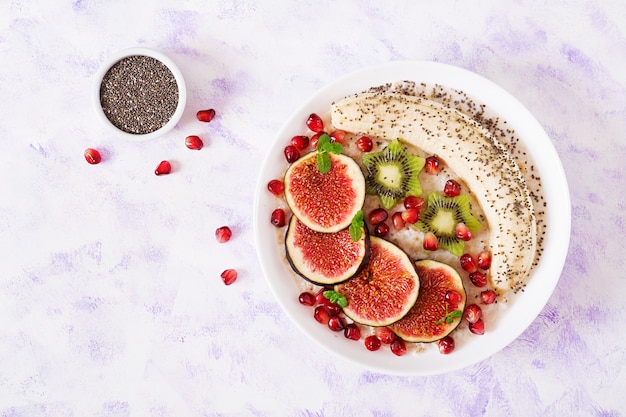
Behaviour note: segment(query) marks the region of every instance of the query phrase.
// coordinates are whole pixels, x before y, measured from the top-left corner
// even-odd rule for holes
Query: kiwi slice
[[[409,155],[397,138],[379,152],[365,154],[362,160],[366,170],[366,193],[378,195],[382,206],[386,209],[392,208],[398,200],[410,195],[421,196],[422,190],[418,176],[425,164],[425,159],[417,156]]]
[[[463,254],[465,242],[457,238],[455,234],[457,224],[463,222],[469,228],[472,233],[476,233],[481,227],[480,222],[471,214],[469,196],[465,193],[456,197],[448,197],[436,192],[429,192],[427,199],[427,206],[421,213],[416,226],[425,233],[432,232],[437,236],[440,248],[445,249],[457,257]]]

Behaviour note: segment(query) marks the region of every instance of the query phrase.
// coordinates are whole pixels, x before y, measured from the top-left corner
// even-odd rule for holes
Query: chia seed
[[[123,58],[112,66],[104,76],[100,86],[100,102],[105,115],[113,125],[124,132],[141,135],[153,132],[164,126],[172,117],[178,105],[179,95],[178,85],[174,76],[167,66],[155,58],[139,55],[134,55]]]

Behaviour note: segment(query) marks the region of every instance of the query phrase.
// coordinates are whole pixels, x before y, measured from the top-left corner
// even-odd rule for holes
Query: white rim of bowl
[[[149,140],[161,136],[169,131],[180,121],[186,105],[186,85],[182,73],[176,64],[166,55],[156,50],[144,47],[133,47],[119,51],[108,58],[101,66],[96,74],[92,97],[92,101],[93,107],[97,116],[103,123],[120,136],[128,140],[137,142]],[[102,107],[100,100],[100,91],[102,82],[104,77],[111,67],[121,60],[131,56],[146,56],[151,57],[159,61],[167,67],[173,75],[177,83],[178,89],[178,104],[176,109],[169,121],[160,128],[152,132],[144,134],[136,134],[125,132],[114,125],[107,117]]]

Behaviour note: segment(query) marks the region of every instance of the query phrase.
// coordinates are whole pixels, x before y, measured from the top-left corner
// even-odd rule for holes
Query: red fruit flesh
[[[309,140],[308,136],[300,135],[296,136],[293,136],[291,140],[291,144],[297,148],[299,150],[305,150],[309,145]]]
[[[405,341],[400,338],[397,337],[391,342],[390,347],[391,352],[397,356],[403,356],[406,352],[407,351]]]
[[[438,341],[438,346],[440,353],[445,354],[451,354],[455,347],[455,343],[453,338],[450,336],[446,336]]]
[[[98,150],[97,150],[93,148],[89,148],[84,151],[84,156],[86,160],[88,163],[93,165],[97,164],[101,162],[101,156]]]
[[[292,163],[299,159],[300,155],[300,153],[297,148],[293,145],[289,145],[284,148],[284,154],[286,159],[288,163]]]
[[[315,133],[310,139],[310,145],[313,149],[317,149],[317,147],[320,136],[321,136],[326,133],[322,131],[321,132]]]
[[[467,241],[471,240],[473,236],[472,233],[465,223],[459,222],[461,223],[458,223],[455,230],[455,234],[456,238],[463,241]]]
[[[425,200],[423,198],[415,196],[408,196],[404,199],[403,204],[406,209],[412,209],[410,208],[417,209],[418,213],[422,210],[425,204]]]
[[[339,332],[338,331],[344,330],[345,326],[345,322],[342,318],[337,316],[334,316],[329,319],[328,323],[328,327],[333,331]]]
[[[439,158],[435,155],[426,158],[424,169],[428,174],[435,175],[439,174],[440,170],[440,162]]]
[[[226,269],[221,273],[221,277],[225,285],[230,285],[236,281],[238,275],[236,270],[232,269]]]
[[[283,209],[278,208],[273,211],[271,215],[271,222],[274,226],[279,227],[283,227],[285,224],[285,213]]]
[[[298,300],[302,305],[311,306],[315,305],[315,297],[312,293],[308,292],[302,292],[299,296]]]
[[[469,304],[465,309],[463,317],[469,322],[467,323],[474,323],[480,319],[482,315],[482,310],[478,305],[474,304]]]
[[[373,144],[372,140],[368,137],[367,136],[363,136],[358,139],[357,138],[356,145],[357,149],[362,152],[370,152],[373,148]]]
[[[197,112],[196,116],[199,121],[206,122],[211,122],[215,115],[215,110],[213,109],[208,109],[206,110],[201,110]]]
[[[477,267],[476,262],[471,254],[467,253],[464,253],[459,259],[461,268],[467,272],[472,273],[476,271]]]
[[[315,308],[314,312],[314,316],[315,320],[322,324],[324,324],[328,325],[331,316],[328,310],[325,306],[321,305],[320,305]]]
[[[344,143],[346,132],[342,130],[335,130],[337,131],[333,131],[330,135],[330,141],[332,142],[336,142],[342,144]]]
[[[409,208],[402,212],[401,216],[403,220],[407,223],[411,224],[415,224],[419,220],[419,216],[420,212],[417,208]]]
[[[284,195],[284,185],[283,181],[275,179],[270,181],[269,180],[267,187],[270,192],[274,195],[278,197],[280,197]]]
[[[317,133],[323,131],[324,127],[324,124],[321,118],[321,117],[314,113],[310,114],[310,115],[306,121],[306,126],[312,131]]]
[[[392,216],[392,221],[393,225],[396,230],[400,230],[404,228],[406,224],[405,220],[403,218],[403,212],[395,212]]]
[[[223,243],[227,242],[231,239],[232,233],[231,229],[227,226],[223,226],[218,228],[217,227],[215,234],[216,238],[219,243]]]
[[[435,234],[431,232],[427,232],[424,236],[423,247],[425,250],[432,251],[436,251],[438,248],[438,240]]]
[[[484,321],[482,319],[478,319],[476,322],[472,323],[469,324],[469,330],[473,333],[479,335],[483,335],[485,331],[484,325]]]
[[[350,323],[345,326],[344,330],[344,334],[345,338],[352,340],[359,340],[361,335],[359,327],[354,323]]]
[[[389,328],[387,327],[376,327],[374,331],[375,335],[379,338],[382,343],[386,344],[390,344],[396,337],[395,333]]]
[[[459,303],[463,301],[463,295],[458,292],[454,290],[448,290],[445,295],[445,299],[450,303],[451,307],[451,309],[456,309],[456,307]]]
[[[374,231],[374,235],[378,237],[384,237],[388,234],[390,229],[388,225],[385,223],[380,223],[375,226]]]
[[[376,208],[371,211],[368,216],[369,221],[371,225],[376,225],[383,222],[388,219],[388,214],[386,210],[382,208]]]
[[[461,194],[461,185],[456,181],[452,179],[450,179],[445,183],[444,190],[444,194],[449,197],[455,197]]]
[[[469,276],[471,283],[478,287],[483,287],[488,284],[487,283],[487,279],[486,275],[480,272],[477,271],[469,274]]]
[[[166,175],[171,173],[171,166],[170,162],[166,161],[161,161],[155,170],[155,173],[157,176],[162,175]]]
[[[364,341],[365,346],[368,350],[372,351],[376,351],[381,347],[381,343],[380,339],[376,336],[375,335],[371,335],[367,337],[366,337]]]
[[[188,149],[194,150],[198,150],[202,149],[203,145],[203,142],[200,137],[195,135],[190,135],[192,136],[187,136],[185,140],[185,144]]]
[[[494,290],[486,290],[481,292],[480,297],[481,295],[481,299],[484,304],[492,304],[496,301],[497,295]]]
[[[487,250],[484,250],[479,253],[477,260],[477,266],[482,269],[484,270],[488,270],[489,269],[491,265],[492,257],[491,252]]]

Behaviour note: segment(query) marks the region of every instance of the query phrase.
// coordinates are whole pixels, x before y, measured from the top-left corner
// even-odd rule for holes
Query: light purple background
[[[530,1],[440,2],[322,1],[307,3],[278,0],[265,7],[251,1],[74,1],[36,2],[16,0],[0,4],[0,316],[0,417],[42,416],[388,416],[621,416],[626,414],[625,274],[624,259],[626,169],[626,3],[619,1]],[[251,219],[257,173],[274,135],[290,112],[317,89],[351,71],[395,60],[433,60],[473,70],[507,89],[529,108],[548,132],[562,160],[570,186],[572,201],[572,238],[564,272],[546,308],[524,334],[504,350],[482,363],[447,375],[409,378],[378,375],[337,359],[300,333],[277,305],[262,275],[255,251]],[[112,136],[98,121],[90,106],[95,72],[109,55],[131,46],[151,46],[169,55],[181,67],[188,85],[188,108],[175,131],[150,143],[129,143]],[[81,156],[86,147],[101,148],[104,161],[90,167]],[[205,139],[205,148],[198,152],[185,149],[184,136],[196,133]],[[196,109],[215,107],[218,117],[209,125],[195,121]],[[213,239],[216,227],[231,225],[234,239],[222,246]],[[239,270],[239,280],[229,288],[223,285],[218,274],[230,266]],[[172,159],[175,172],[163,178],[152,173],[161,159]]]

